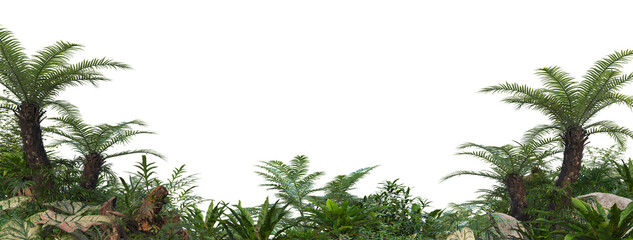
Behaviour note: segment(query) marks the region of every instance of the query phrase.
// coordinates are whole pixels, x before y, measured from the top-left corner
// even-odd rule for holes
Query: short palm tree
[[[81,180],[81,186],[86,189],[95,189],[97,185],[101,169],[107,159],[137,153],[150,154],[164,159],[162,155],[151,149],[146,149],[126,150],[113,153],[105,153],[113,147],[113,146],[127,144],[134,136],[142,134],[154,134],[150,131],[133,130],[132,126],[145,126],[146,124],[139,120],[123,122],[114,125],[102,124],[93,126],[86,124],[83,120],[76,116],[66,116],[51,119],[58,123],[59,128],[54,128],[49,131],[61,138],[55,139],[51,144],[52,147],[60,145],[68,145],[83,156],[80,157],[84,164]]]
[[[544,139],[535,139],[528,135],[520,142],[515,142],[517,145],[489,146],[472,143],[466,143],[457,148],[461,150],[470,149],[475,149],[470,151],[462,151],[457,154],[473,156],[491,165],[491,170],[473,171],[465,170],[453,172],[443,178],[442,181],[458,176],[465,175],[471,175],[485,177],[496,181],[504,186],[510,198],[510,215],[522,221],[528,220],[528,216],[525,211],[528,206],[526,198],[527,194],[523,180],[526,175],[535,167],[542,166],[547,162],[548,158],[560,152],[553,144],[556,140],[552,138]]]
[[[45,108],[50,107],[70,111],[74,109],[69,103],[54,99],[58,94],[67,87],[86,84],[96,85],[98,82],[108,80],[97,70],[102,69],[129,69],[128,65],[105,58],[98,58],[81,61],[73,64],[68,62],[73,53],[81,49],[82,45],[60,41],[47,47],[30,57],[25,54],[20,42],[14,38],[12,32],[0,27],[0,84],[10,92],[10,96],[0,96],[0,100],[6,102],[0,107],[12,110],[17,117],[23,148],[29,167],[34,171],[35,195],[41,195],[47,189],[53,189],[54,183],[50,175],[46,173],[50,166],[50,161],[46,153],[42,138],[41,122],[44,118]]]
[[[263,165],[256,165],[265,171],[256,171],[257,174],[263,177],[269,183],[259,184],[268,188],[270,190],[278,190],[276,196],[286,203],[294,207],[300,214],[303,218],[306,207],[305,202],[312,193],[322,190],[321,188],[314,188],[314,182],[325,173],[321,171],[308,174],[309,158],[303,155],[298,155],[293,158],[289,164],[276,160],[266,161],[262,161]]]
[[[552,132],[558,134],[564,145],[564,155],[561,169],[555,184],[560,188],[566,189],[567,195],[571,194],[571,187],[578,179],[581,167],[584,148],[590,134],[605,133],[612,137],[617,143],[623,146],[628,138],[633,137],[632,131],[611,121],[592,121],[596,114],[610,106],[620,104],[633,108],[633,97],[622,94],[618,91],[633,80],[633,74],[625,74],[621,72],[622,65],[626,63],[633,55],[633,51],[627,50],[611,54],[607,57],[596,62],[594,66],[588,70],[582,81],[576,82],[573,77],[556,66],[538,69],[536,74],[541,77],[544,88],[535,88],[514,83],[505,83],[485,88],[480,92],[501,93],[511,94],[502,101],[515,104],[517,108],[525,108],[537,110],[546,115],[551,120],[549,124],[537,126],[531,132],[538,134],[545,132]]]

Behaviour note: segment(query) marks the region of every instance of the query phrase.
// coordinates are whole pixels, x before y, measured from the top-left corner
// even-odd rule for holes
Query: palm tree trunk
[[[20,105],[17,110],[16,115],[18,119],[18,124],[20,128],[20,133],[26,160],[30,169],[33,171],[33,180],[35,184],[34,193],[36,197],[43,197],[47,196],[46,192],[53,189],[54,183],[52,176],[48,172],[51,165],[44,148],[40,123],[42,121],[43,111],[35,104],[27,103],[25,102]]]
[[[526,213],[527,206],[528,206],[526,198],[526,190],[523,181],[523,177],[517,174],[511,174],[506,177],[505,183],[510,197],[511,203],[511,210],[510,215],[517,219],[521,221],[525,221],[529,220],[529,216]]]
[[[99,176],[104,162],[103,157],[99,154],[95,153],[91,153],[84,156],[85,160],[81,180],[81,186],[85,189],[95,189],[97,185]]]
[[[582,127],[576,127],[569,130],[563,134],[562,138],[564,142],[564,150],[563,163],[558,177],[555,183],[556,187],[563,189],[568,197],[571,197],[573,184],[577,181],[580,172],[584,148],[588,137],[586,133]]]

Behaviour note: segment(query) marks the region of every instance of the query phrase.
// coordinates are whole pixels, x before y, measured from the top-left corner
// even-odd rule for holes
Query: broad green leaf
[[[49,203],[44,203],[45,206],[49,206],[54,208],[64,213],[71,215],[80,215],[86,212],[87,211],[98,211],[100,210],[100,206],[93,206],[87,205],[81,202],[75,202],[68,200],[62,200],[64,201],[60,201]]]
[[[42,213],[41,220],[34,222],[40,224],[54,226],[59,228],[66,232],[70,233],[76,230],[87,231],[91,226],[96,225],[102,225],[111,223],[111,218],[107,216],[101,215],[89,215],[85,216],[77,215],[66,216],[68,215],[59,214],[50,210],[46,210],[48,211]]]
[[[32,197],[24,196],[17,196],[6,200],[0,201],[0,210],[5,211],[10,209],[14,209],[31,200],[32,200]]]
[[[30,222],[24,220],[20,218],[14,218],[8,222],[3,225],[0,231],[0,238],[6,240],[24,240],[41,239],[38,234],[39,232],[39,227]]]

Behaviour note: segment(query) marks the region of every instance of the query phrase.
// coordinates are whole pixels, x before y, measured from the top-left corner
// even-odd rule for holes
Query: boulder
[[[521,229],[519,230],[526,231],[522,224],[518,220],[511,216],[503,213],[494,212],[489,214],[491,221],[494,225],[500,232],[503,235],[504,239],[523,239],[519,233],[516,229]]]
[[[608,193],[594,192],[596,193],[591,193],[583,195],[576,197],[577,198],[584,201],[588,203],[595,209],[595,204],[591,201],[586,201],[589,199],[593,199],[597,202],[606,210],[610,209],[614,204],[621,210],[625,208],[628,204],[632,202],[632,200],[627,198]]]
[[[446,239],[447,240],[475,240],[475,237],[473,232],[471,228],[466,227],[450,234]]]

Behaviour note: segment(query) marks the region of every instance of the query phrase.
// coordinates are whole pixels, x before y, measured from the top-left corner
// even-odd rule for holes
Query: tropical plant
[[[155,177],[156,172],[154,171],[157,167],[154,162],[148,162],[146,157],[143,155],[141,161],[134,165],[137,171],[129,174],[127,182],[124,178],[120,177],[119,176],[120,184],[117,188],[119,199],[123,200],[118,206],[124,214],[131,215],[141,204],[141,203],[150,191],[152,189],[161,183],[159,179]]]
[[[357,200],[357,197],[349,193],[353,188],[356,183],[365,176],[372,170],[378,166],[374,166],[372,167],[367,167],[359,169],[353,172],[346,175],[338,175],[331,181],[326,183],[323,189],[325,193],[323,200],[328,199],[332,200],[336,202],[341,203],[346,200]]]
[[[198,179],[195,174],[190,175],[186,175],[187,172],[185,168],[185,163],[179,167],[174,168],[170,177],[166,182],[162,183],[170,194],[167,200],[169,204],[166,205],[167,209],[175,211],[183,215],[187,210],[192,208],[204,200],[203,198],[193,192],[198,187],[196,183]]]
[[[96,189],[99,177],[102,167],[108,159],[131,154],[150,154],[161,158],[165,157],[153,150],[149,149],[126,150],[113,153],[105,153],[115,146],[129,143],[132,137],[143,134],[154,134],[154,132],[148,131],[134,130],[132,126],[146,126],[144,122],[137,120],[123,122],[113,125],[106,124],[92,125],[86,124],[80,117],[72,115],[67,116],[52,118],[58,124],[59,128],[51,129],[51,132],[60,137],[52,142],[50,146],[53,147],[61,145],[67,145],[82,155],[80,158],[84,164],[83,172],[81,178],[81,186],[86,189]]]
[[[629,204],[625,209],[621,210],[614,204],[607,212],[597,201],[594,203],[595,209],[589,204],[575,198],[572,198],[573,207],[580,218],[568,216],[564,217],[561,226],[569,233],[565,236],[565,240],[580,239],[633,239],[633,233],[629,230],[633,228],[633,204]]]
[[[239,235],[240,239],[257,240],[265,240],[272,236],[272,239],[281,239],[282,234],[286,228],[277,230],[276,227],[280,220],[288,213],[286,210],[287,205],[280,207],[278,206],[279,200],[270,206],[268,198],[267,197],[259,212],[257,222],[252,219],[251,212],[241,206],[241,202],[233,206],[237,208],[237,209],[228,208],[231,214],[225,214],[228,219],[221,221],[221,223],[227,232],[227,235],[232,239],[237,239],[234,237]]]
[[[622,94],[618,91],[633,80],[633,74],[625,74],[621,72],[622,65],[626,63],[633,55],[633,50],[624,50],[609,55],[605,58],[598,61],[590,68],[582,81],[577,82],[567,73],[556,66],[537,69],[536,74],[542,78],[543,88],[535,88],[515,83],[505,83],[484,88],[480,91],[486,93],[505,93],[511,95],[502,101],[508,103],[515,104],[517,108],[524,108],[533,109],[541,112],[549,118],[551,123],[537,126],[529,133],[540,135],[552,132],[558,134],[564,145],[564,153],[561,170],[555,183],[557,187],[565,189],[566,193],[570,196],[573,183],[577,181],[581,169],[583,152],[589,136],[598,133],[606,133],[616,141],[620,146],[624,146],[627,138],[633,137],[633,131],[607,120],[599,121],[592,121],[600,111],[612,105],[621,104],[633,108],[633,97]]]
[[[430,213],[422,212],[431,202],[420,197],[414,197],[410,195],[411,188],[399,183],[399,178],[392,181],[385,181],[380,183],[379,191],[364,197],[362,203],[366,206],[372,206],[376,208],[376,219],[380,220],[371,224],[366,228],[374,232],[386,232],[393,236],[409,236],[422,233],[426,230],[425,234],[430,232],[431,224],[427,224],[441,214],[442,210],[436,210]]]
[[[310,216],[308,217],[309,221],[315,224],[321,230],[325,232],[328,236],[340,239],[345,239],[356,235],[363,227],[378,220],[375,218],[377,207],[370,207],[359,204],[349,205],[347,201],[343,202],[340,206],[333,201],[327,199],[324,205],[316,202],[312,202],[318,207],[314,209],[308,209]]]
[[[11,152],[21,152],[22,147],[21,146],[20,131],[18,126],[15,120],[14,114],[7,109],[3,108],[0,108],[0,153]],[[7,92],[5,89],[5,96]]]
[[[622,164],[618,164],[615,160],[611,162],[616,166],[616,170],[620,178],[623,182],[629,194],[633,194],[633,162],[630,157],[626,163],[624,160],[620,160]]]
[[[275,195],[284,202],[295,208],[299,212],[301,216],[304,216],[304,212],[307,207],[305,202],[312,193],[323,190],[319,188],[314,188],[314,182],[325,173],[320,171],[308,174],[309,158],[303,155],[298,155],[293,158],[289,164],[276,160],[267,161],[262,161],[263,165],[256,165],[265,171],[256,171],[256,173],[264,178],[269,183],[260,184],[260,186],[268,187],[269,190],[274,190],[278,191]]]
[[[35,193],[39,196],[48,189],[53,189],[54,183],[47,170],[50,166],[50,162],[44,147],[40,123],[44,118],[45,108],[50,107],[73,113],[76,109],[67,102],[54,99],[66,87],[87,84],[97,85],[101,81],[109,80],[97,70],[102,69],[129,69],[128,65],[105,58],[98,58],[85,60],[72,64],[68,62],[73,53],[81,49],[82,45],[60,41],[38,52],[30,58],[25,54],[20,42],[14,38],[12,33],[6,29],[0,27],[0,84],[10,92],[10,96],[0,96],[0,100],[5,102],[0,107],[13,111],[17,117],[23,147],[29,167],[33,170],[33,179],[35,183]]]
[[[521,142],[515,142],[516,145],[492,146],[483,145],[472,143],[466,143],[458,147],[462,150],[475,148],[475,150],[458,152],[458,154],[474,156],[491,165],[491,170],[476,171],[464,170],[456,171],[442,178],[442,181],[458,176],[467,175],[479,176],[492,179],[503,185],[507,191],[510,199],[510,215],[522,221],[528,220],[529,216],[525,212],[528,206],[526,198],[527,193],[523,178],[535,168],[545,165],[547,159],[560,151],[553,144],[555,140],[551,138],[539,139],[536,135],[526,134]]]
[[[200,239],[211,240],[224,238],[226,234],[221,227],[221,218],[227,208],[225,202],[218,202],[215,206],[213,201],[211,201],[205,214],[196,206],[189,209],[183,219],[188,227],[189,235],[194,239]]]
[[[24,219],[15,217],[3,225],[0,229],[0,238],[8,240],[32,240],[41,239],[40,234],[40,229],[36,225],[29,221],[25,221]]]
[[[26,194],[31,191],[29,187],[33,185],[33,181],[31,180],[32,174],[31,168],[29,169],[23,153],[21,152],[5,152],[0,154],[0,173],[2,184],[0,184],[2,188],[2,192],[5,197],[13,196],[19,194]]]
[[[112,217],[101,215],[92,215],[86,214],[98,212],[100,208],[99,206],[92,206],[79,202],[67,201],[62,201],[47,203],[41,205],[50,209],[43,211],[38,207],[39,212],[32,214],[25,221],[23,217],[13,217],[0,228],[0,237],[3,239],[40,239],[49,236],[56,228],[59,233],[55,233],[57,239],[65,237],[75,239],[88,239],[88,236],[99,236],[100,234],[90,229],[93,225],[108,225],[113,221]],[[34,199],[30,197],[18,196],[0,202],[3,209],[1,215],[17,211],[23,211],[25,207],[25,203],[32,202]]]

